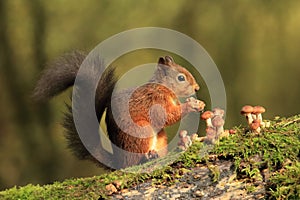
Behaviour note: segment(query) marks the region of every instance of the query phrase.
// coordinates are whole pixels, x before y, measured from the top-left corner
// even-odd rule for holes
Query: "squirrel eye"
[[[183,75],[178,75],[177,77],[178,81],[182,82],[185,81],[185,76]]]

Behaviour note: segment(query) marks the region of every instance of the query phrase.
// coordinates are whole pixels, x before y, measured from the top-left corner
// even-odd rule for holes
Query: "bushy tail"
[[[73,86],[79,69],[86,56],[83,52],[75,51],[62,56],[45,69],[35,87],[33,97],[37,100],[46,100],[51,98],[67,89],[69,87]],[[67,140],[69,148],[77,158],[90,160],[100,164],[90,153],[83,144],[77,132],[73,117],[72,108],[70,105],[66,105],[68,109],[64,117],[63,125],[65,129],[65,136]],[[98,121],[100,121],[101,117],[108,106],[110,102],[112,93],[116,83],[115,68],[109,67],[102,75],[97,87],[95,97],[95,108]],[[97,157],[106,162],[110,162],[110,157],[108,152],[107,152],[101,147],[99,135],[93,135],[92,138],[96,140],[94,145],[96,149]],[[93,61],[94,62],[92,67],[102,67],[104,68],[102,60],[100,58]],[[88,135],[93,133],[84,133]],[[93,72],[92,68],[89,72]]]
[[[51,63],[47,67],[42,73],[38,81],[33,93],[33,97],[35,100],[42,101],[47,100],[57,95],[65,90],[71,86],[73,86],[78,70],[81,64],[86,57],[85,53],[78,51],[74,51],[63,56]]]
[[[66,130],[65,132],[65,136],[67,139],[68,147],[78,159],[85,160],[90,160],[102,166],[103,168],[107,166],[102,164],[104,164],[108,164],[112,162],[111,158],[111,154],[104,149],[103,148],[98,134],[96,135],[93,133],[83,133],[88,136],[91,140],[89,144],[94,147],[94,155],[96,154],[97,158],[96,160],[83,144],[77,132],[74,121],[72,112],[73,110],[71,106],[67,104],[68,110],[65,114],[63,125]],[[111,96],[116,83],[116,79],[114,74],[115,68],[110,68],[104,72],[98,84],[96,92],[95,101],[95,105],[96,113],[99,123],[105,110],[109,105],[111,100]],[[85,120],[94,119],[91,117],[91,113],[85,113]],[[84,108],[85,105],[78,107],[79,110]],[[100,163],[97,159],[101,160],[104,163]]]

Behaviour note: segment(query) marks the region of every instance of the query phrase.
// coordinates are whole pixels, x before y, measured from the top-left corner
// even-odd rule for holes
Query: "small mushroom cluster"
[[[181,130],[183,131],[180,131],[179,135],[180,141],[178,143],[178,148],[184,151],[188,149],[188,147],[192,145],[192,141],[190,136],[189,136],[187,131],[185,130]]]
[[[219,108],[216,108],[211,111],[206,111],[201,115],[201,119],[206,121],[206,137],[205,142],[212,144],[215,144],[219,139],[221,135],[224,131],[224,127],[223,127],[225,122],[223,118],[224,114],[224,110],[223,110]]]
[[[186,151],[187,150],[189,146],[191,146],[194,141],[203,141],[203,137],[199,137],[197,133],[194,133],[190,136],[189,136],[187,131],[185,130],[181,130],[179,134],[179,139],[180,139],[178,143],[178,148],[183,151]]]
[[[266,110],[264,107],[260,106],[256,106],[244,105],[241,110],[241,114],[245,116],[249,126],[251,130],[255,133],[259,134],[261,130],[261,126],[263,129],[266,125],[263,121],[262,115]]]

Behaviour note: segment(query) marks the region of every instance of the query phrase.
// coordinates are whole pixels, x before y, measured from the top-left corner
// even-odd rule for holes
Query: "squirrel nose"
[[[194,84],[194,90],[197,91],[200,89],[200,88],[198,84]]]

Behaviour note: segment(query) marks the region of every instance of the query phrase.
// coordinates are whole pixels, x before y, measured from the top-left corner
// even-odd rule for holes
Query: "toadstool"
[[[178,143],[178,147],[182,150],[186,150],[188,147],[192,145],[192,142],[190,136],[187,135],[187,131],[185,130],[181,130],[179,134],[180,140]]]
[[[253,122],[252,114],[253,110],[253,107],[249,105],[244,105],[246,106],[242,107],[241,112],[242,115],[246,116],[247,121],[249,125]]]
[[[224,115],[224,110],[220,108],[214,108],[212,111],[214,115],[214,116],[218,116],[217,115],[221,117],[225,116]]]
[[[206,126],[209,127],[213,127],[211,118],[214,116],[213,112],[210,111],[206,111],[201,115],[201,119],[206,121]]]
[[[215,128],[211,127],[207,127],[206,130],[206,137],[205,142],[209,144],[215,144],[216,142],[216,132]]]
[[[220,135],[224,132],[224,130],[223,126],[225,122],[224,121],[221,116],[218,115],[216,116],[212,119],[212,124],[216,129],[216,136],[217,138],[215,139],[218,139]]]
[[[252,115],[253,113],[256,117],[256,118],[261,124],[261,125],[265,126],[264,125],[262,117],[262,113],[264,113],[266,111],[264,107],[260,106],[254,106],[253,108]]]

